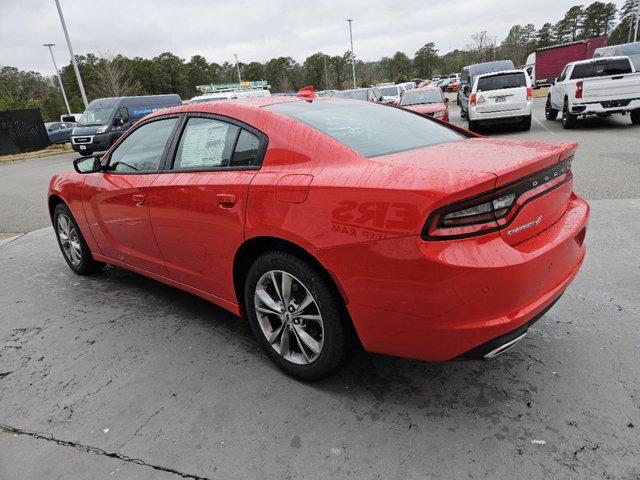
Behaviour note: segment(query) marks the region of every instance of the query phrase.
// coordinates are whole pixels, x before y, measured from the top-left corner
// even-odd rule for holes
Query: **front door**
[[[149,213],[148,198],[149,187],[158,176],[163,166],[170,138],[178,122],[178,117],[153,120],[143,124],[134,130],[109,154],[107,170],[87,176],[85,184],[86,192],[85,210],[91,231],[98,244],[103,255],[149,272],[167,276],[167,271],[152,232]]]
[[[212,116],[195,115],[188,118],[176,147],[172,170],[158,176],[150,186],[149,197],[150,214],[153,230],[170,276],[175,280],[231,302],[236,302],[232,276],[232,266],[235,253],[244,240],[244,224],[249,186],[261,163],[261,153],[266,145],[265,136],[249,127]]]

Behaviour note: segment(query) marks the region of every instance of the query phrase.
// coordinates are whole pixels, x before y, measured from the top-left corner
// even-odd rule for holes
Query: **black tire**
[[[524,118],[521,126],[523,131],[529,131],[531,128],[532,118],[531,114],[530,116]]]
[[[259,256],[250,267],[245,282],[244,296],[247,315],[253,332],[258,342],[273,362],[288,375],[304,381],[315,381],[328,376],[344,363],[353,345],[353,336],[340,307],[340,300],[334,295],[321,274],[299,257],[283,251],[272,251]],[[279,339],[270,343],[262,329],[256,310],[256,290],[262,279],[267,278],[266,282],[271,285],[269,272],[276,272],[276,283],[279,282],[277,275],[285,272],[303,285],[312,296],[315,304],[310,306],[321,315],[322,335],[322,344],[320,352],[314,360],[307,364],[294,363],[280,354],[275,348],[281,348],[282,335],[274,335]],[[295,318],[291,315],[288,327],[279,315],[271,314],[261,316],[268,319],[274,332],[278,330],[279,324],[289,339],[287,344],[293,354],[302,359],[300,337],[295,332]],[[291,293],[292,304],[302,302],[300,296],[307,296],[302,288],[295,289],[296,284],[292,284]]]
[[[473,132],[477,132],[478,130],[478,126],[476,122],[471,120],[469,120],[468,123],[468,129]]]
[[[76,273],[80,275],[89,275],[104,268],[105,264],[94,259],[88,246],[69,208],[64,203],[60,203],[55,208],[53,214],[53,224],[54,230],[58,244],[65,260],[71,269]],[[67,238],[75,239],[75,243],[79,244],[75,248],[70,240],[66,246],[63,242],[62,236],[66,235],[62,230],[63,223],[61,219],[63,216],[70,224],[75,234],[67,236]],[[74,256],[78,255],[79,259]]]
[[[562,123],[563,129],[571,129],[575,127],[577,116],[570,113],[569,110],[568,99],[565,98],[564,102],[562,119]]]
[[[559,111],[553,108],[552,109],[551,103],[550,96],[548,96],[546,101],[545,108],[545,118],[548,120],[552,121],[556,119],[558,115]]]
[[[633,125],[639,125],[640,123],[640,109],[636,110],[631,111],[630,115],[631,121]]]

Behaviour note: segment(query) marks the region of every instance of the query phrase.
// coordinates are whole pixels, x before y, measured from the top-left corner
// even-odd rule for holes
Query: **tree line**
[[[512,26],[507,35],[500,44],[485,31],[473,33],[467,46],[441,55],[433,42],[428,42],[410,56],[401,51],[374,61],[356,60],[356,77],[358,86],[366,86],[385,81],[404,81],[414,78],[430,78],[434,75],[458,72],[465,65],[496,59],[512,59],[516,65],[524,65],[527,56],[538,48],[592,37],[609,36],[609,45],[624,43],[630,40],[631,27],[635,22],[635,0],[627,0],[618,12],[616,4],[596,1],[586,6],[579,5],[569,8],[563,17],[554,23],[545,23],[538,29],[532,24]],[[200,84],[237,82],[236,64],[209,62],[202,55],[193,55],[188,61],[170,52],[165,52],[150,59],[107,54],[97,55],[90,53],[76,57],[89,99],[114,96],[178,93],[184,100],[197,95],[196,86]],[[268,80],[273,92],[295,91],[306,85],[313,85],[318,89],[336,89],[349,88],[353,85],[350,58],[350,52],[346,51],[341,55],[330,55],[320,52],[312,54],[301,63],[290,57],[277,57],[264,62],[239,63],[242,80]],[[39,73],[22,71],[14,67],[6,66],[0,69],[0,109],[40,107],[46,122],[56,119],[66,111],[55,78],[47,78]],[[59,72],[73,112],[82,112],[84,108],[72,66],[68,64]]]

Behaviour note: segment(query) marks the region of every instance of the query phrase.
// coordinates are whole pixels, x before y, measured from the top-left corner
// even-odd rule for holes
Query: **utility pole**
[[[67,43],[71,58],[71,61],[75,72],[83,102],[86,109],[88,106],[88,102],[84,87],[74,54],[69,35],[67,29],[62,11],[60,5],[59,0],[55,0],[63,30],[66,38]]]
[[[634,40],[632,41],[636,42],[638,39],[638,34],[640,15],[640,0],[638,0],[638,2],[636,12],[635,30],[634,33]]]
[[[327,59],[326,61],[327,56],[325,54],[323,57],[324,62],[325,80],[326,84],[326,88],[328,89],[330,88],[329,81],[327,66]]]
[[[236,53],[234,53],[234,55],[236,62],[236,66],[238,78],[239,83],[242,83],[241,75],[238,61],[238,57]]]
[[[352,23],[353,19],[346,19],[349,24],[350,41],[351,45],[351,59],[352,65],[353,85],[353,89],[357,88],[356,82],[355,63],[355,56],[353,46],[352,25]]]
[[[53,62],[56,75],[61,89],[63,98],[67,109],[68,114],[71,115],[71,111],[62,82],[57,66],[52,49],[53,43],[44,44],[42,45],[49,48],[51,56]]]

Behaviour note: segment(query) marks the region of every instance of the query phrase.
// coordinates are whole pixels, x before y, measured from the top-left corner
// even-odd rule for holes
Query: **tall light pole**
[[[637,8],[636,13],[635,29],[634,34],[634,40],[632,41],[636,42],[638,39],[638,34],[640,15],[640,0],[638,0]]]
[[[238,78],[239,83],[242,83],[240,70],[238,61],[238,57],[236,53],[234,53],[234,55],[236,62],[236,66]]]
[[[62,11],[60,5],[59,0],[55,0],[60,19],[67,43],[71,58],[71,61],[74,69],[78,84],[85,108],[89,107],[88,106],[88,102],[84,87],[74,54]]]
[[[355,63],[355,56],[353,48],[352,24],[353,19],[346,19],[349,24],[350,41],[351,47],[351,61],[352,65],[353,85],[353,89],[357,88],[356,82]]]
[[[71,111],[62,82],[57,66],[52,49],[53,43],[44,44],[42,45],[49,48],[51,56],[53,62],[56,75],[61,89],[63,98],[69,115],[71,115]]]

